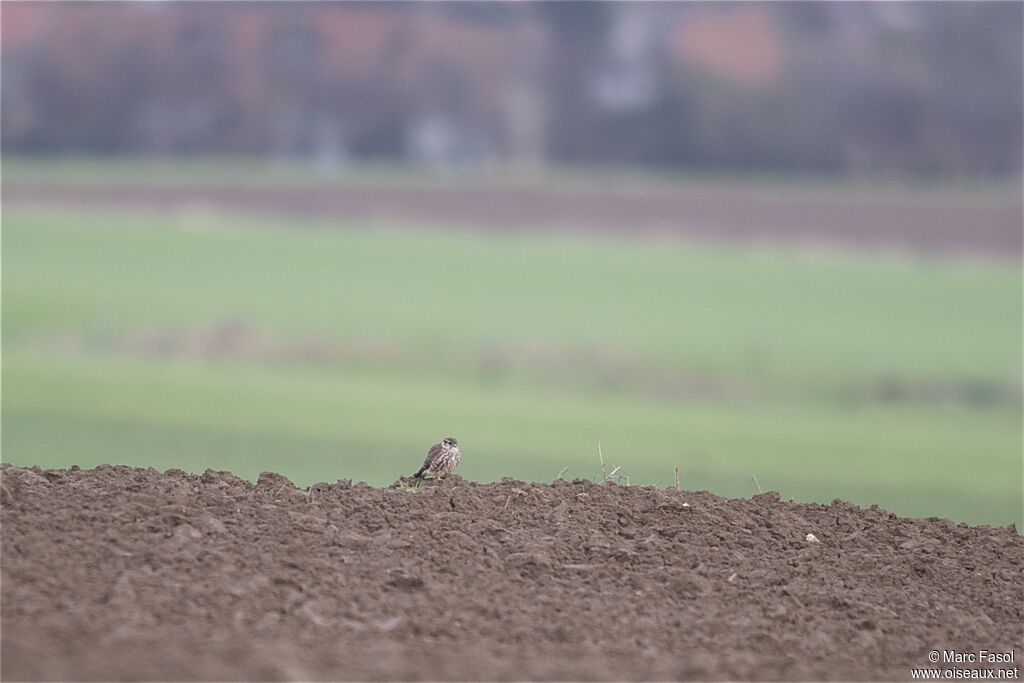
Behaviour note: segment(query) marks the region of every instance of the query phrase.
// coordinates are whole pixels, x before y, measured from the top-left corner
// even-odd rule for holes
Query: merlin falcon
[[[412,476],[417,479],[431,478],[436,479],[443,479],[456,468],[460,460],[460,452],[457,441],[454,437],[446,437],[439,443],[433,445],[429,450],[422,467]]]

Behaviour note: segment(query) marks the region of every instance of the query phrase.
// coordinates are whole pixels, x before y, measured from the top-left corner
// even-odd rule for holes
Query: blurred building
[[[331,167],[366,159],[413,161],[433,166],[617,164],[689,167],[1017,175],[1021,172],[1022,5],[1018,3],[168,3],[89,3],[23,2],[2,4],[2,134],[7,151],[305,156]]]

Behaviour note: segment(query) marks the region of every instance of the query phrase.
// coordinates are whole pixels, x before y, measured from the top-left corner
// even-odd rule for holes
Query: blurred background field
[[[460,475],[476,480],[599,476],[598,450],[634,484],[670,485],[677,465],[685,488],[748,496],[760,487],[805,500],[846,499],[906,514],[994,524],[1022,523],[1020,101],[980,87],[966,109],[947,91],[930,101],[917,53],[930,54],[964,88],[976,66],[1020,45],[1020,24],[1005,36],[1006,17],[952,3],[944,15],[932,5],[663,5],[577,4],[589,32],[574,34],[552,4],[468,12],[476,4],[242,6],[27,5],[4,11],[3,304],[3,461],[48,467],[109,463],[231,471],[249,478],[273,469],[303,485],[346,477],[382,486],[415,470],[431,442],[455,434],[465,450]],[[761,130],[731,120],[692,135],[721,142],[703,149],[685,135],[706,102],[802,101],[807,56],[782,56],[771,73],[737,65],[701,42],[706,33],[767,41],[778,34],[804,36],[803,49],[832,50],[830,64],[904,128],[869,127],[874,109],[844,124],[825,110],[810,122],[836,135],[834,144],[802,151],[762,144],[780,121],[767,117]],[[434,34],[461,37],[433,73],[444,99],[421,93],[400,66],[366,48],[363,81],[330,70],[345,31],[398,26],[417,56]],[[216,83],[238,86],[231,19],[241,19],[269,44],[253,113],[218,99]],[[529,62],[476,81],[477,62],[491,54],[471,38],[481,32],[509,40],[501,65],[524,44],[545,44],[548,71]],[[119,43],[73,70],[53,41],[93,38],[130,23],[148,41]],[[893,41],[907,71],[880,76],[874,61],[857,62],[858,41]],[[496,82],[515,96],[496,130],[513,129],[488,138],[487,97]],[[665,118],[681,130],[664,150],[637,131]],[[104,59],[136,78],[134,90],[89,74]],[[599,84],[567,103],[552,95],[575,76]],[[569,135],[558,123],[559,104],[575,106],[582,129]],[[751,154],[743,156],[720,136],[742,128]],[[1019,62],[990,84],[1019,91]],[[933,55],[924,47],[936,31],[951,54]],[[969,26],[953,39],[939,30],[955,19]],[[667,94],[644,100],[648,76]],[[202,34],[214,27],[227,47],[214,48]],[[372,124],[403,113],[408,119],[378,131]],[[679,34],[646,33],[669,18]],[[118,127],[100,116],[113,97]],[[237,134],[226,134],[221,116],[236,117]],[[173,51],[175,39],[210,51]],[[830,48],[820,31],[846,37]],[[807,114],[795,103],[786,120]],[[617,144],[598,144],[616,130]]]
[[[635,483],[672,483],[672,468],[679,465],[685,486],[741,496],[759,484],[796,497],[880,502],[905,513],[985,520],[1014,519],[1020,483],[1019,273],[1005,264],[926,262],[867,254],[623,241],[609,237],[492,234],[307,222],[186,210],[174,215],[129,211],[14,208],[4,214],[4,456],[14,462],[53,466],[114,462],[193,469],[222,468],[253,478],[263,469],[279,470],[303,484],[340,477],[385,484],[414,468],[428,442],[452,432],[467,449],[463,475],[484,480],[510,476],[544,481],[569,466],[568,476],[597,476],[597,447]]]

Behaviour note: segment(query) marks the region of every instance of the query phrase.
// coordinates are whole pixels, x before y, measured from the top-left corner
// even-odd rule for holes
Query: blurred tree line
[[[2,5],[2,136],[5,150],[32,153],[263,154],[312,157],[329,166],[365,159],[412,161],[434,165],[596,164],[830,172],[902,172],[943,175],[1020,175],[1022,163],[1022,3],[979,2],[861,3],[307,3],[26,3]]]

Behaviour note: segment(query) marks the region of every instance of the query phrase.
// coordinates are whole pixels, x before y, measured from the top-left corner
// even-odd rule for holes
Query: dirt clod
[[[256,485],[224,472],[190,473],[121,467],[46,471],[4,465],[1,478],[2,678],[6,680],[434,680],[907,679],[912,667],[925,667],[930,649],[1021,651],[1024,607],[1024,540],[1012,529],[956,525],[945,520],[906,519],[837,501],[829,505],[789,503],[770,493],[733,501],[702,492],[559,481],[552,485],[512,481],[478,485],[455,476],[416,490],[322,483],[303,491],[279,475],[264,472]]]

